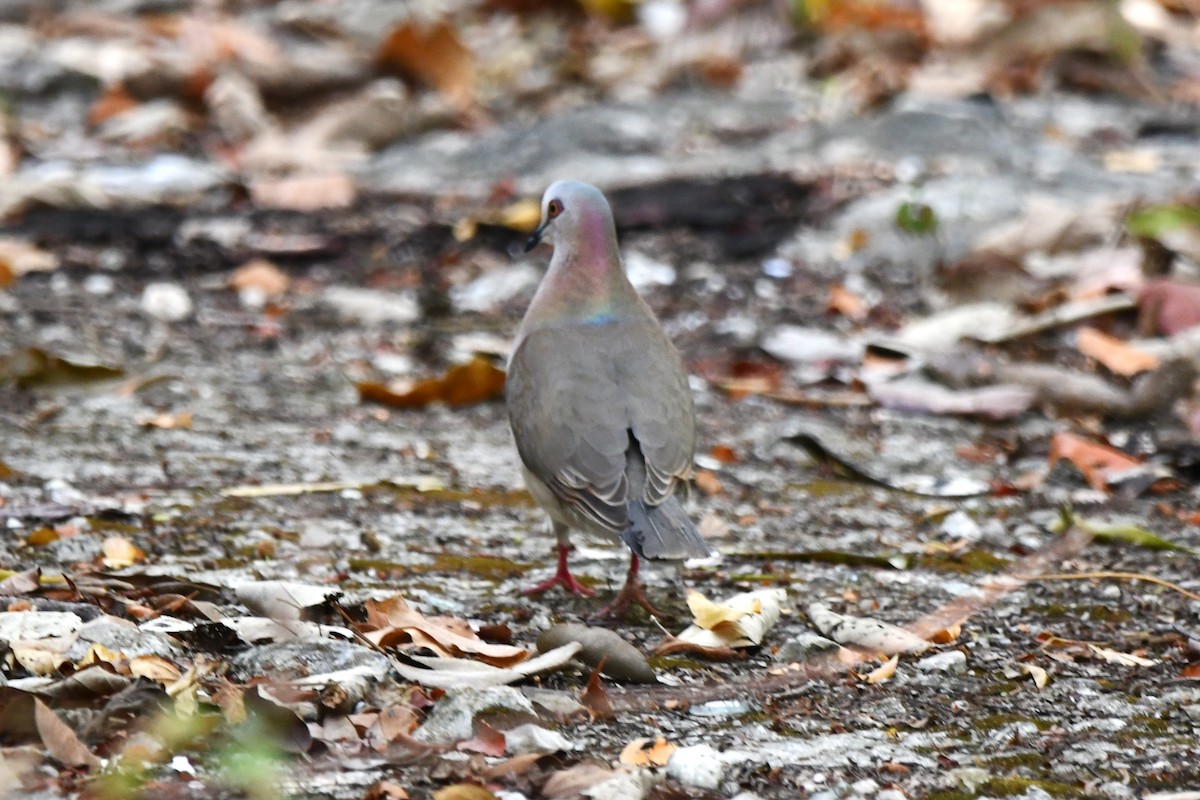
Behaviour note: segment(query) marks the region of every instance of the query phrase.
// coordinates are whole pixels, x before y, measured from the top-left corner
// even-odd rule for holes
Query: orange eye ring
[[[548,218],[553,219],[559,216],[563,210],[563,206],[560,200],[554,199],[549,202],[547,209]]]

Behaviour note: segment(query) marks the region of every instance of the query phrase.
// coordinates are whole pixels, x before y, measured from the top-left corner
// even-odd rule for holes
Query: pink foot
[[[594,590],[578,582],[569,570],[567,562],[568,554],[572,548],[566,544],[558,544],[558,566],[556,574],[551,578],[522,591],[522,594],[529,596],[543,593],[556,586],[561,585],[568,593],[584,596],[591,596],[595,594]]]
[[[652,605],[646,596],[638,580],[639,560],[638,555],[632,555],[630,564],[625,584],[615,597],[606,605],[589,617],[590,620],[608,619],[623,617],[630,607],[635,604],[641,607],[651,616],[663,617],[667,615]]]

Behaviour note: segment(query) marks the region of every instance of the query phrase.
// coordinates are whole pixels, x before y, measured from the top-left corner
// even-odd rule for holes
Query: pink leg
[[[599,619],[604,618],[613,619],[624,615],[631,605],[636,604],[643,608],[650,616],[667,616],[662,612],[654,607],[647,598],[638,580],[639,564],[639,559],[636,554],[632,554],[629,568],[624,586],[610,602],[590,617],[590,619]]]
[[[568,543],[560,540],[557,546],[558,560],[558,567],[555,576],[530,588],[523,590],[522,594],[527,595],[541,594],[558,585],[562,585],[567,592],[578,595],[587,596],[595,595],[595,591],[577,581],[568,569],[568,555],[572,548]]]

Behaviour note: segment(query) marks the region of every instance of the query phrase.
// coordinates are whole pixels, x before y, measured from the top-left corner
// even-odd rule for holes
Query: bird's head
[[[526,252],[530,251],[545,238],[552,242],[571,241],[576,237],[607,236],[613,229],[612,213],[607,201],[597,188],[588,184],[567,180],[560,180],[551,185],[543,195],[541,206],[541,222],[527,242]]]

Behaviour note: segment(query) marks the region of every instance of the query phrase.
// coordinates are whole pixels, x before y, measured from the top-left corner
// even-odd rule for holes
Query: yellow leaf
[[[761,612],[761,602],[756,598],[750,598],[746,603],[730,604],[718,604],[710,600],[698,591],[688,590],[687,602],[696,624],[705,629],[712,630],[722,623],[735,621],[750,614]]]
[[[874,685],[888,680],[894,676],[898,663],[898,654],[893,656],[877,668],[865,676],[866,683]]]
[[[445,787],[433,794],[433,800],[495,800],[495,795],[479,785],[461,783]]]
[[[181,676],[179,669],[164,657],[151,655],[133,657],[129,663],[129,671],[132,676],[149,678],[165,685],[177,681]]]
[[[82,668],[95,663],[104,663],[115,666],[119,665],[125,659],[124,655],[113,651],[101,644],[97,643],[92,643],[84,657],[76,662],[77,667]]]
[[[665,766],[676,749],[676,745],[668,742],[661,736],[652,742],[648,739],[643,738],[632,741],[622,750],[620,757],[620,763],[632,766]]]
[[[393,30],[384,41],[379,52],[379,60],[382,65],[412,77],[438,90],[462,111],[474,103],[475,64],[474,55],[461,41],[452,23],[442,21],[430,27],[408,21]]]
[[[105,566],[111,569],[119,569],[144,560],[146,554],[124,537],[114,536],[106,539],[102,546],[103,558],[102,560]]]

